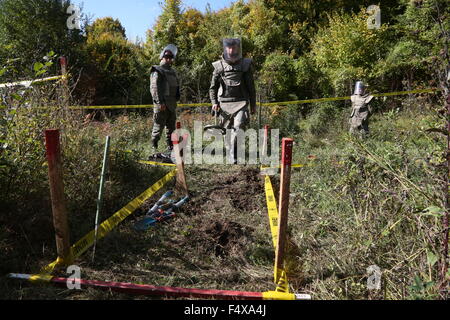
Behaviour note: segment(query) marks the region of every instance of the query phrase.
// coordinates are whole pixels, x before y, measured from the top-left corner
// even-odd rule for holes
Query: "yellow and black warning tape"
[[[97,239],[100,239],[104,237],[126,218],[130,215],[148,199],[152,196],[175,176],[177,169],[171,171],[165,176],[125,206],[99,225],[97,235]],[[78,241],[71,247],[71,255],[70,260],[73,261],[84,253],[87,249],[93,245],[95,236],[95,230],[92,230]],[[41,274],[50,274],[56,266],[63,262],[59,257],[58,259],[53,262],[41,270]]]
[[[275,249],[277,248],[278,238],[278,212],[277,205],[273,188],[270,177],[267,174],[265,177],[265,190],[269,219],[270,228],[272,236],[273,245]],[[277,286],[276,291],[284,293],[289,293],[289,285],[286,272],[284,269],[279,269],[274,265],[274,281]]]
[[[144,164],[159,166],[163,166],[176,167],[176,164],[169,163],[165,163],[150,161],[146,161],[143,160],[139,161],[139,163]]]
[[[261,106],[276,106],[287,105],[302,104],[313,103],[344,100],[350,100],[352,96],[346,96],[344,97],[337,97],[323,98],[303,100],[289,101],[282,102],[262,103]],[[421,89],[406,91],[386,93],[370,94],[375,97],[391,96],[402,95],[413,94],[426,93],[430,93],[441,90],[436,88],[429,89]]]
[[[336,97],[322,98],[302,100],[286,101],[278,102],[262,103],[259,105],[266,107],[274,106],[291,105],[301,104],[316,103],[332,101],[349,100],[352,98],[349,95],[344,97]],[[121,105],[99,106],[71,106],[70,109],[83,109],[87,110],[102,109],[138,109],[153,108],[154,104],[145,104],[143,105]],[[431,93],[442,90],[438,88],[430,88],[428,89],[419,89],[407,91],[393,92],[387,93],[371,94],[375,97],[391,96],[413,94],[427,93]],[[191,104],[178,104],[177,107],[179,108],[192,107],[207,107],[211,106],[211,103],[195,103]]]

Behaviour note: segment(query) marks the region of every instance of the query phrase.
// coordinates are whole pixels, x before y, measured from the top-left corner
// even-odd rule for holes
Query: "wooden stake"
[[[279,198],[278,241],[276,251],[275,264],[276,270],[282,270],[283,268],[286,239],[286,234],[288,222],[288,212],[290,192],[290,181],[292,158],[293,139],[287,138],[283,138],[282,143],[282,157],[281,172],[280,191]],[[280,275],[276,275],[277,280]]]
[[[180,138],[175,131],[172,136],[173,150],[175,157],[177,169],[176,181],[175,190],[178,193],[182,195],[189,195],[188,190],[185,174],[184,168],[184,164],[182,152],[180,145]],[[181,128],[181,123],[177,122],[176,126],[177,130]]]
[[[61,74],[63,77],[62,84],[63,82],[63,91],[65,102],[65,104],[68,104],[69,100],[69,96],[70,96],[68,83],[67,72],[67,58],[65,57],[60,57]]]
[[[59,130],[46,130],[45,135],[46,153],[47,157],[52,207],[54,228],[55,228],[56,242],[58,257],[66,263],[70,263],[72,259],[71,254],[69,232],[63,180],[60,147],[60,135]]]

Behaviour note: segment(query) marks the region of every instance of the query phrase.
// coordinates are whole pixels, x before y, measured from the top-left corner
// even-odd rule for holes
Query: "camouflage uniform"
[[[355,94],[351,96],[352,106],[352,112],[350,116],[350,133],[355,134],[359,133],[363,137],[367,136],[369,132],[369,118],[372,110],[370,106],[368,105],[374,97],[368,94],[364,95]]]
[[[150,88],[154,106],[154,114],[153,119],[154,121],[152,133],[152,143],[154,148],[156,147],[165,126],[166,128],[166,141],[169,148],[172,147],[171,135],[176,128],[176,112],[177,102],[180,98],[179,81],[176,71],[169,66],[161,63],[161,66],[152,66],[151,75]],[[161,105],[166,105],[166,110],[161,111]]]
[[[231,157],[236,161],[236,150],[237,146],[236,135],[236,131],[240,129],[244,131],[250,120],[249,111],[249,103],[252,110],[256,110],[256,94],[252,69],[252,60],[247,58],[241,58],[238,62],[232,63],[222,59],[213,63],[214,69],[210,87],[210,97],[212,105],[220,105],[220,123],[223,128],[231,129],[232,133],[229,140],[225,141]]]

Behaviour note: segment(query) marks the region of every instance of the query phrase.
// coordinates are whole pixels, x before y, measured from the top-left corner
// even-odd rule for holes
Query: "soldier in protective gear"
[[[211,111],[219,113],[220,123],[223,128],[231,130],[231,134],[225,142],[230,163],[237,163],[237,146],[236,133],[239,129],[244,130],[250,119],[249,110],[252,115],[256,112],[256,95],[252,67],[252,60],[248,58],[242,58],[241,39],[229,38],[223,40],[223,45],[224,51],[221,59],[213,63],[214,69],[210,87],[210,99],[213,106]]]
[[[176,71],[171,67],[178,52],[177,46],[170,44],[161,51],[160,58],[160,66],[152,66],[150,80],[150,89],[154,105],[154,114],[153,119],[154,121],[152,133],[152,147],[154,151],[156,151],[164,126],[166,129],[166,139],[168,150],[172,150],[173,146],[171,136],[176,126],[176,112],[177,102],[180,98],[180,89],[179,80]]]
[[[366,86],[362,81],[357,81],[355,85],[355,89],[354,93],[351,97],[352,107],[352,111],[350,117],[350,134],[359,134],[363,138],[367,136],[369,132],[369,118],[372,112],[372,108],[368,105],[374,97],[370,94],[366,94]]]

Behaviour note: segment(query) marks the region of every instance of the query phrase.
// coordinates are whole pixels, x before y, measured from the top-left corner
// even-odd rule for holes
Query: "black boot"
[[[152,139],[151,144],[152,142],[152,151],[155,152],[157,151],[158,145],[158,140],[156,139]]]
[[[172,140],[168,140],[166,141],[167,143],[167,151],[170,152],[173,150],[173,144]]]

